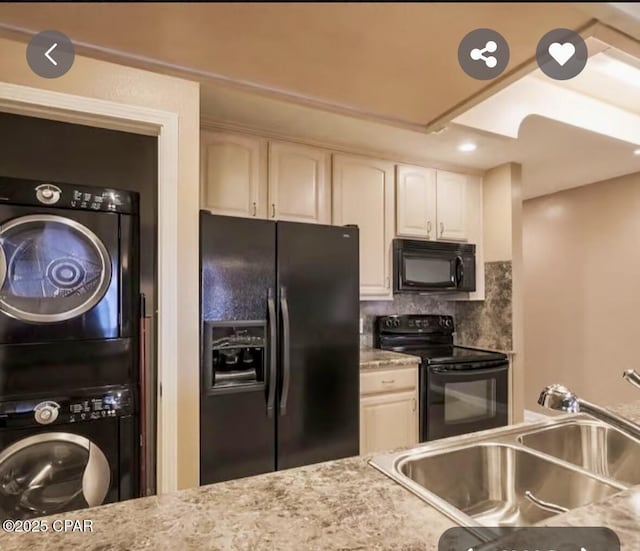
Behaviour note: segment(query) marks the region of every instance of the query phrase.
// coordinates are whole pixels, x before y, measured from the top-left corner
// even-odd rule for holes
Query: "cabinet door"
[[[396,172],[396,204],[397,234],[401,236],[425,238],[430,239],[434,238],[436,230],[436,171],[432,169],[398,164]]]
[[[201,136],[201,207],[217,214],[248,217],[266,217],[266,141],[259,138],[214,132],[202,131]]]
[[[332,203],[333,223],[337,225],[355,224],[359,227],[360,261],[360,293],[363,299],[372,297],[386,299],[392,297],[391,278],[391,247],[394,231],[394,175],[393,164],[366,158],[343,155],[333,155]]]
[[[418,442],[416,391],[408,392],[384,394],[374,396],[360,397],[360,454],[387,451],[397,448],[414,445]]]
[[[328,152],[318,149],[295,144],[270,142],[269,151],[268,216],[276,219],[303,222],[322,223],[329,224],[331,220],[329,175],[330,157]]]
[[[441,171],[437,171],[437,239],[463,241],[468,240],[466,218],[466,189],[467,179],[465,175]]]

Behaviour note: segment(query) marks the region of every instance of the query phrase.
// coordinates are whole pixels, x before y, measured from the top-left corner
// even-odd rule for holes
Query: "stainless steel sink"
[[[461,525],[471,527],[530,526],[557,514],[604,499],[640,481],[640,442],[587,415],[560,416],[534,425],[518,426],[469,436],[464,442],[444,440],[432,442],[407,451],[380,455],[373,458],[371,464]]]
[[[640,484],[640,442],[618,430],[600,422],[587,420],[571,420],[552,427],[545,428],[526,433],[518,437],[519,442],[530,448],[582,467],[591,472],[632,485]]]

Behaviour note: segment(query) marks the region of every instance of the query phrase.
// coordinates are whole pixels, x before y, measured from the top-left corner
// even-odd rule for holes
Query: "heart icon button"
[[[561,66],[563,66],[574,56],[576,49],[574,45],[570,42],[561,43],[555,42],[549,45],[548,51],[549,55]]]

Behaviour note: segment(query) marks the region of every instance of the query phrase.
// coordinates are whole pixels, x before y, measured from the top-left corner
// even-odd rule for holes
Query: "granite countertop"
[[[46,519],[49,523],[61,518],[93,521],[93,533],[62,533],[0,534],[1,550],[26,549],[30,551],[68,549],[88,551],[125,550],[303,550],[416,550],[436,551],[439,535],[454,525],[452,521],[369,465],[366,456],[345,459],[223,483],[68,513]],[[640,485],[606,500],[552,518],[545,524],[567,526],[608,526],[618,534],[624,551],[640,550]],[[640,423],[640,401],[613,409]],[[468,435],[456,438],[463,441]]]
[[[383,368],[412,367],[416,367],[421,360],[418,356],[366,347],[360,347],[360,370]]]

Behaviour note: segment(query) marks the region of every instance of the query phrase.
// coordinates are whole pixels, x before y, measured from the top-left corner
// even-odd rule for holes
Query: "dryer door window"
[[[108,462],[103,452],[87,438],[68,433],[45,433],[26,438],[15,443],[0,454],[0,510],[10,518],[27,518],[63,512],[102,504],[107,494],[111,480]]]
[[[102,299],[110,284],[112,267],[108,252],[104,245],[92,231],[75,221],[64,217],[52,215],[29,215],[14,219],[0,226],[0,310],[18,320],[34,323],[53,323],[72,319],[88,311]]]

